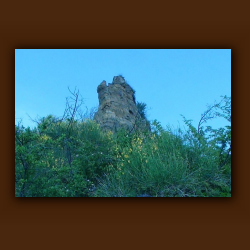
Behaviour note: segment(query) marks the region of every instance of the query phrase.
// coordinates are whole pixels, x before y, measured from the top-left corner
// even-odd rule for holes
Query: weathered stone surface
[[[125,80],[123,76],[115,76],[112,83],[107,85],[105,80],[97,87],[98,98],[99,100],[99,105],[98,110],[94,117],[94,120],[101,125],[104,130],[110,130],[114,132],[118,130],[117,129],[122,127],[130,131],[132,131],[138,127],[138,122],[141,118],[138,112],[136,105],[135,96],[135,92]],[[142,126],[143,122],[140,122],[140,126]],[[147,123],[144,121],[144,125]]]

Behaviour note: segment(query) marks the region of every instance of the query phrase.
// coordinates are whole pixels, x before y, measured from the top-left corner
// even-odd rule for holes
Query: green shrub
[[[121,128],[117,133],[103,132],[97,123],[89,119],[76,120],[67,118],[61,119],[51,115],[39,120],[37,127],[33,129],[25,128],[20,124],[15,126],[15,197],[150,197],[231,197],[231,145],[231,128],[212,130],[209,126],[207,130],[201,127],[197,130],[190,121],[185,119],[187,130],[175,130],[168,128],[164,129],[159,122],[155,120],[150,124],[152,132],[148,131],[136,130],[133,134]]]

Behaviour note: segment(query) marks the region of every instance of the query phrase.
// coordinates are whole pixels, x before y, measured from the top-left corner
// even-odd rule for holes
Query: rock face
[[[95,113],[94,119],[105,131],[109,130],[115,132],[120,128],[124,128],[130,131],[132,131],[139,127],[146,126],[149,128],[148,122],[145,121],[141,121],[141,117],[136,106],[135,96],[135,92],[125,81],[124,77],[120,76],[115,76],[111,84],[106,85],[106,81],[103,81],[97,88],[99,103],[98,111]]]

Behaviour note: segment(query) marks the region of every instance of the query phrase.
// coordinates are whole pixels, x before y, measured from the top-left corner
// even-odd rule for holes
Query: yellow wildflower
[[[49,139],[50,138],[46,135],[43,135],[42,137],[41,135],[41,139],[45,140],[45,141]]]

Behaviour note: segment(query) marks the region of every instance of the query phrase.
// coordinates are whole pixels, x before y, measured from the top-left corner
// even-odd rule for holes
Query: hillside
[[[126,83],[123,77],[117,76],[109,86],[103,81],[97,88],[99,103],[99,107],[94,116],[82,114],[80,110],[81,102],[77,91],[71,92],[74,103],[67,102],[63,117],[57,117],[50,115],[37,120],[37,126],[33,129],[23,127],[21,123],[15,126],[15,197],[21,197],[231,197],[231,97],[224,96],[220,102],[209,107],[202,115],[197,128],[188,120],[183,118],[187,126],[186,132],[179,129],[174,131],[169,128],[164,129],[157,120],[149,122],[146,117],[146,104],[136,102],[133,89]],[[203,125],[210,120],[218,117],[224,117],[230,124],[224,128],[216,129]]]

